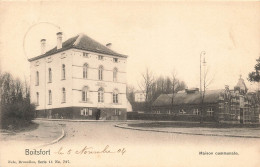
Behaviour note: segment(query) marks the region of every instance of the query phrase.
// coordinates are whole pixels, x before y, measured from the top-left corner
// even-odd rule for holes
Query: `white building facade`
[[[134,95],[135,95],[135,102],[145,102],[146,95],[147,94],[142,91],[136,91]]]
[[[122,120],[126,119],[126,110],[127,106],[126,91],[126,72],[127,56],[116,53],[107,47],[100,44],[87,36],[83,34],[73,37],[62,43],[62,33],[57,33],[57,47],[47,52],[44,52],[45,40],[42,40],[42,55],[34,58],[30,59],[31,81],[31,99],[37,106],[36,117],[55,118],[80,119],[97,119],[118,120]]]

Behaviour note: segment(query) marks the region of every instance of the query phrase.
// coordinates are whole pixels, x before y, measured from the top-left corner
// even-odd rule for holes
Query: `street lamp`
[[[201,80],[201,59],[203,55],[204,57],[203,66],[205,67],[206,64],[205,57],[206,52],[204,51],[202,51],[200,55],[200,93],[202,91]]]

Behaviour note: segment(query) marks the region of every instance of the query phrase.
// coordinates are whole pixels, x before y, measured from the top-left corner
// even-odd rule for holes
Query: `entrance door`
[[[244,109],[240,108],[240,122],[242,125],[244,121],[244,117],[243,110]]]
[[[99,120],[101,112],[101,110],[99,108],[96,113],[96,120]]]

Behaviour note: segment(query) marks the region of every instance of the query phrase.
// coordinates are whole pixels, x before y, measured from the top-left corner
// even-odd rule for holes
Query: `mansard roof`
[[[182,92],[180,93],[176,93],[174,96],[173,105],[180,105],[195,104],[199,104],[201,101],[201,97],[199,92],[191,93]],[[224,93],[225,90],[223,89],[219,89],[221,90],[210,90],[206,91],[204,101],[204,103],[214,103],[218,102],[220,95],[220,94]],[[153,106],[158,106],[156,107],[165,106],[170,106],[172,103],[172,94],[162,94],[154,101]]]
[[[28,60],[31,61],[35,60],[51,55],[70,49],[74,48],[77,49],[93,52],[97,53],[110,55],[115,56],[122,57],[126,58],[127,56],[116,52],[103,45],[91,38],[84,34],[80,34],[69,39],[62,43],[62,47],[61,49],[57,49],[57,47],[55,47],[52,49],[46,52],[46,53],[30,59]]]

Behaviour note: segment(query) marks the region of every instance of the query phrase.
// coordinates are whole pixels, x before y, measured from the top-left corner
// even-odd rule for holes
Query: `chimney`
[[[58,32],[57,35],[57,49],[61,49],[62,47],[62,32]]]
[[[107,43],[106,46],[107,47],[110,49],[111,49],[112,43]]]
[[[46,52],[46,39],[41,39],[40,43],[41,41],[41,54],[45,54]]]

